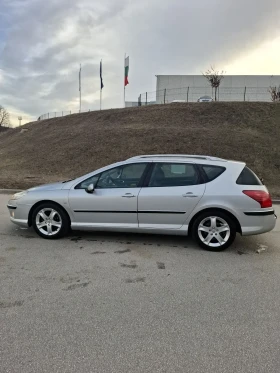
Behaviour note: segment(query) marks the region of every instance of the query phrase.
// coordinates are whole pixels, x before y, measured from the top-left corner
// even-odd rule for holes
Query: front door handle
[[[127,193],[121,197],[125,198],[135,198],[136,196],[131,193]]]
[[[198,196],[193,194],[192,192],[189,192],[182,195],[184,197],[193,198],[197,198]]]

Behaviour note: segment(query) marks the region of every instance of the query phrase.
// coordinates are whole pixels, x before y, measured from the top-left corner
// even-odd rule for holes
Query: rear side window
[[[242,171],[236,182],[239,185],[263,185],[259,178],[255,175],[255,173],[246,166]]]
[[[149,182],[149,187],[170,187],[183,186],[194,185],[199,184],[199,176],[194,165],[192,164],[167,163],[157,163],[155,166]]]
[[[205,173],[207,177],[207,182],[213,181],[214,180],[220,176],[226,169],[225,167],[216,166],[208,165],[202,165],[202,168]]]

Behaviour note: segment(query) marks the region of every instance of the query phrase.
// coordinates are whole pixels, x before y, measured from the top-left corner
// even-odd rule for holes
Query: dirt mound
[[[76,177],[100,167],[138,154],[165,153],[205,154],[244,161],[263,178],[274,196],[280,196],[280,105],[273,103],[223,103],[180,103],[165,105],[157,105],[138,108],[117,109],[79,114],[30,123],[22,127],[27,131],[15,130],[0,133],[0,188],[23,188],[46,182]]]

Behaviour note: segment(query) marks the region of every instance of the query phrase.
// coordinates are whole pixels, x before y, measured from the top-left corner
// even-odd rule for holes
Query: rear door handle
[[[131,193],[127,193],[121,197],[125,198],[135,198],[136,196]]]
[[[192,192],[187,192],[189,193],[186,193],[182,195],[183,197],[192,198],[197,198],[198,196],[193,194]]]

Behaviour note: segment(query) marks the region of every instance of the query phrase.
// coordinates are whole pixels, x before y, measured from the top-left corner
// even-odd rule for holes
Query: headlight
[[[27,191],[23,191],[18,193],[17,193],[12,196],[11,199],[12,200],[17,200],[21,198],[27,194]]]

